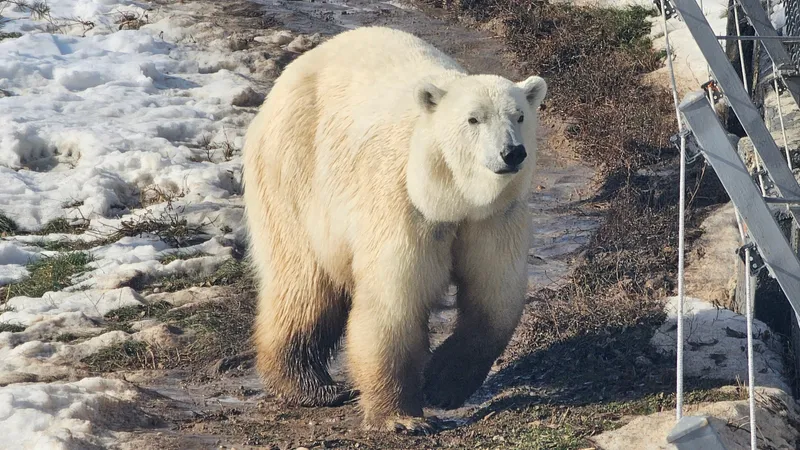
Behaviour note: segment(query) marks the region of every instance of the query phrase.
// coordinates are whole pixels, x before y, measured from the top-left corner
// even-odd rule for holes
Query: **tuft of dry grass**
[[[48,222],[35,234],[46,235],[54,233],[75,234],[80,234],[87,230],[90,222],[87,220],[70,221],[65,218],[57,218]]]
[[[126,221],[122,221],[117,229],[104,239],[109,242],[115,242],[124,237],[140,236],[144,234],[151,234],[156,236],[173,247],[186,247],[198,242],[199,237],[202,233],[202,227],[189,224],[187,219],[181,215],[181,212],[168,203],[167,209],[157,214],[150,210],[141,215]]]
[[[118,24],[118,30],[137,30],[149,23],[149,17],[147,12],[139,14],[127,11],[129,12],[120,12],[113,23]]]
[[[9,323],[0,323],[0,333],[7,332],[12,332],[12,333],[25,331],[26,327],[21,325]]]
[[[12,234],[18,229],[17,225],[14,220],[5,215],[0,211],[0,236],[3,236]]]

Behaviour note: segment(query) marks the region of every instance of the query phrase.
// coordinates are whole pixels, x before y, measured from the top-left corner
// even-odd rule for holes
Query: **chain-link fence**
[[[783,0],[783,4],[786,22],[782,33],[787,36],[800,36],[800,0]],[[800,45],[796,44],[786,45],[793,60],[796,64],[800,63]]]

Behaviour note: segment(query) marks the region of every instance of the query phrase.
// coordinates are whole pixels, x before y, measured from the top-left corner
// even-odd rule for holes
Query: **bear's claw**
[[[434,434],[440,429],[440,425],[438,419],[434,417],[424,418],[425,417],[396,416],[384,421],[383,424],[373,425],[366,425],[367,430],[384,431],[390,431],[407,434],[416,435],[429,435]]]

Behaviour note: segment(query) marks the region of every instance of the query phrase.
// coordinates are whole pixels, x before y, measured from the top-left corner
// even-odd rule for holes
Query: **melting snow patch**
[[[10,242],[0,242],[0,286],[6,284],[18,281],[28,276],[28,271],[24,266],[39,260],[44,255],[39,250],[32,248],[22,247]]]
[[[227,160],[204,161],[192,147],[207,137],[223,136],[233,150],[241,144],[242,130],[236,105],[252,106],[261,102],[247,80],[238,73],[224,70],[209,74],[201,73],[193,57],[198,51],[168,43],[155,36],[155,31],[146,26],[139,30],[122,30],[112,34],[83,37],[41,33],[0,41],[0,88],[13,94],[0,98],[0,174],[0,209],[24,230],[37,230],[48,221],[62,217],[91,219],[124,213],[139,203],[138,192],[148,186],[177,187],[188,201],[205,201],[230,197],[236,188],[229,175],[238,167],[238,160],[228,153]]]
[[[99,378],[88,378],[77,382],[8,386],[0,388],[0,428],[3,432],[3,449],[70,449],[103,448],[117,440],[118,433],[110,430],[130,429],[142,424],[147,417],[131,403],[139,396],[134,388],[122,381]]]
[[[9,310],[0,315],[0,323],[12,323],[27,326],[50,317],[58,316],[64,313],[79,312],[89,317],[100,318],[108,312],[123,307],[142,304],[141,297],[131,288],[126,287],[107,291],[101,290],[89,290],[74,292],[49,292],[40,298],[34,298],[21,296],[12,298],[6,303],[5,308]]]
[[[699,299],[686,297],[684,305],[684,328],[685,337],[684,366],[685,376],[730,381],[747,380],[746,321],[744,316],[723,308],[718,308],[709,303]],[[754,351],[756,385],[778,388],[790,393],[789,388],[783,379],[783,363],[779,352],[780,344],[776,342],[766,324],[754,319]],[[668,319],[656,332],[651,341],[658,350],[667,353],[674,353],[677,346],[676,332],[677,322],[677,297],[671,297],[667,306]]]

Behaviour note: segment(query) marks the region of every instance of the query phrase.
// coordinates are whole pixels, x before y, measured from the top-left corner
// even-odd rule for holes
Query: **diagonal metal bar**
[[[717,81],[722,88],[730,104],[768,171],[778,193],[785,198],[800,198],[800,187],[789,168],[771,134],[764,123],[760,114],[752,102],[736,72],[719,44],[713,31],[707,21],[696,0],[674,0],[675,5],[710,67]],[[796,224],[800,225],[800,208],[788,208]]]
[[[679,108],[690,130],[700,145],[707,160],[711,165],[748,227],[749,234],[758,247],[763,260],[777,280],[795,312],[796,316],[800,319],[800,262],[794,252],[757,187],[728,137],[727,133],[702,91],[687,95]]]
[[[738,0],[745,13],[759,38],[762,45],[780,72],[788,70],[797,72],[797,68],[783,44],[777,38],[787,38],[778,35],[761,4],[760,0]],[[794,76],[781,76],[795,102],[800,107],[800,77]]]

